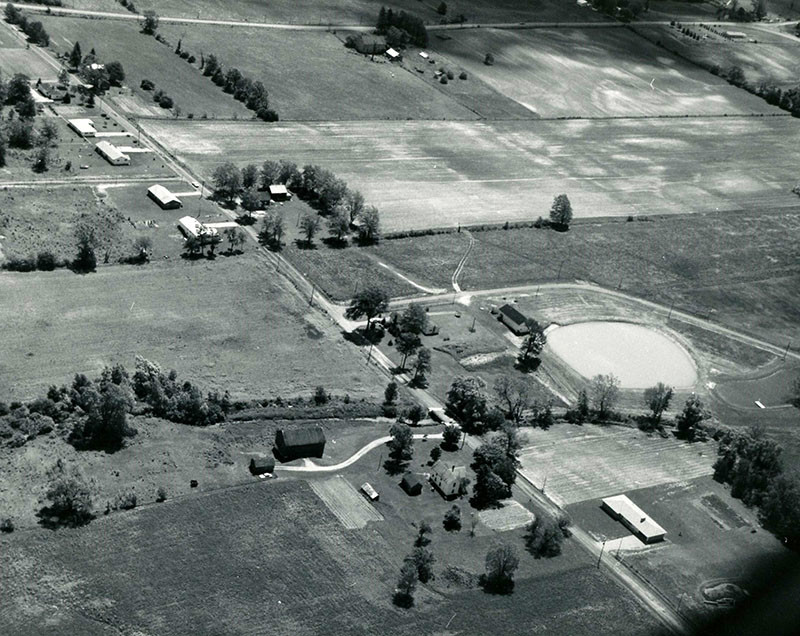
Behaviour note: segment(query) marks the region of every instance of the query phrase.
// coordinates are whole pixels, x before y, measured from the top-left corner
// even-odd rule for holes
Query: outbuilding
[[[130,165],[130,157],[126,154],[122,153],[117,147],[104,140],[97,143],[95,147],[96,152],[97,152],[111,164],[117,166]]]
[[[274,472],[275,462],[274,458],[270,457],[265,457],[261,458],[251,458],[249,468],[251,474],[255,475],[270,474]]]
[[[379,495],[377,491],[366,481],[361,487],[361,491],[367,499],[374,502],[379,500]]]
[[[441,460],[437,460],[431,468],[430,481],[439,491],[445,499],[452,499],[462,494],[463,485],[466,478],[466,468],[463,466],[457,466],[453,464],[448,464]]]
[[[324,432],[320,426],[313,427],[288,430],[280,429],[276,432],[274,450],[277,457],[283,461],[289,461],[300,458],[313,457],[322,458],[326,441]]]
[[[157,184],[150,187],[147,192],[149,198],[155,202],[163,209],[177,209],[182,207],[182,201],[165,187],[159,184]]]
[[[217,228],[208,227],[195,218],[190,216],[184,216],[179,219],[178,224],[179,228],[187,238],[190,236],[197,238],[203,235],[214,235],[218,234]]]
[[[401,58],[401,54],[396,50],[392,48],[388,48],[385,53],[388,58],[392,61],[396,61],[400,59]]]
[[[529,329],[526,323],[527,318],[520,312],[510,304],[505,304],[499,308],[498,312],[500,321],[504,323],[515,335],[523,335],[528,333]]]
[[[67,121],[70,128],[83,137],[96,137],[97,132],[91,119],[71,119]]]
[[[624,494],[602,499],[602,508],[614,519],[620,521],[642,541],[647,544],[663,541],[667,532],[659,524],[649,517],[633,502]]]
[[[422,483],[416,474],[411,473],[405,473],[400,483],[401,488],[410,496],[418,496],[422,491]]]
[[[292,195],[287,189],[286,185],[280,184],[273,184],[268,188],[271,199],[277,201],[283,201],[290,200]]]

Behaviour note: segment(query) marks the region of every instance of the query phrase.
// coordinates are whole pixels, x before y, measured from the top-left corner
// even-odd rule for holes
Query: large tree
[[[372,319],[384,312],[388,309],[389,297],[386,291],[382,288],[370,286],[363,289],[354,297],[344,315],[350,320],[358,320],[363,317],[367,317],[367,323],[366,330],[370,331]]]
[[[148,35],[155,35],[159,25],[159,16],[152,10],[147,10],[143,12],[142,32]]]
[[[598,416],[602,419],[606,418],[610,413],[614,406],[619,395],[619,380],[612,374],[598,374],[592,378],[590,389],[592,402],[594,408]]]
[[[125,78],[125,73],[122,64],[118,61],[113,61],[106,64],[106,69],[109,83],[114,86],[120,86]]]
[[[419,336],[413,333],[407,332],[402,332],[396,339],[396,346],[399,353],[403,355],[402,361],[399,369],[404,370],[406,362],[409,356],[414,354],[418,350],[421,345],[421,342]]]
[[[320,224],[320,220],[318,215],[312,212],[306,212],[300,220],[300,228],[306,239],[306,246],[311,247],[313,243],[313,239],[319,228]]]
[[[427,327],[428,321],[427,314],[423,307],[418,303],[411,303],[405,309],[400,317],[398,325],[401,332],[406,332],[419,335],[423,333]]]
[[[514,588],[514,575],[519,565],[519,559],[513,546],[506,544],[499,544],[488,550],[485,561],[485,573],[482,580],[485,588],[495,593],[508,593]]]
[[[242,168],[241,175],[242,187],[246,189],[252,188],[256,186],[258,181],[259,171],[258,167],[254,164],[249,164]]]
[[[133,404],[131,392],[120,385],[110,382],[103,387],[100,400],[90,412],[84,425],[83,432],[84,443],[91,448],[113,451],[122,447],[125,437],[129,432],[127,424],[127,414]]]
[[[212,176],[215,190],[215,196],[230,203],[232,203],[239,192],[241,188],[241,171],[231,162],[229,161],[222,164],[215,169]]]
[[[78,41],[76,41],[69,56],[69,64],[70,68],[78,70],[82,60],[82,53],[80,45]]]
[[[660,424],[663,413],[668,409],[671,400],[673,396],[673,389],[660,381],[658,384],[645,390],[644,395],[644,399],[645,403],[652,413],[652,418],[656,425]]]
[[[84,272],[95,271],[97,262],[95,252],[97,241],[94,229],[87,225],[83,224],[76,227],[75,232],[77,243],[77,255],[73,262],[73,266],[77,271]]]
[[[555,519],[548,515],[543,513],[536,516],[532,522],[528,525],[525,537],[525,543],[527,548],[535,558],[545,557],[549,558],[557,556],[561,554],[562,544],[564,537],[564,533]]]
[[[360,228],[360,237],[363,242],[368,243],[374,243],[378,241],[380,237],[380,216],[377,208],[373,206],[368,206],[362,210],[359,218],[361,223]]]
[[[390,434],[392,438],[388,443],[391,457],[400,462],[405,462],[411,459],[413,455],[413,434],[409,426],[399,422],[395,422],[390,429]]]
[[[522,419],[523,411],[529,407],[531,402],[530,395],[530,384],[524,378],[512,378],[507,375],[503,375],[496,378],[493,389],[503,405],[506,418],[516,423],[520,423]]]
[[[487,410],[487,400],[483,390],[486,386],[484,381],[479,377],[467,376],[458,376],[453,381],[447,393],[447,407],[468,430],[485,417]]]
[[[331,236],[338,244],[343,244],[350,228],[350,222],[347,212],[339,206],[335,208],[329,217],[327,223],[329,232]]]
[[[260,240],[274,249],[280,247],[282,238],[285,228],[285,223],[283,215],[279,210],[269,210],[264,217],[262,224],[262,229],[259,235]]]
[[[550,212],[550,220],[552,224],[558,227],[566,229],[571,221],[573,216],[572,207],[570,202],[566,194],[559,194],[554,199]]]
[[[695,441],[702,422],[707,416],[699,396],[693,394],[687,398],[682,411],[676,419],[677,430],[679,436],[690,441]]]
[[[425,347],[421,347],[418,351],[413,365],[414,375],[411,382],[416,386],[423,387],[427,385],[426,375],[431,369],[431,351]]]
[[[418,577],[417,569],[414,563],[408,560],[404,560],[400,573],[399,579],[395,589],[393,600],[395,604],[401,607],[409,607],[413,605],[414,600],[413,595],[416,588]]]
[[[345,199],[345,208],[348,213],[350,223],[353,223],[359,216],[364,208],[364,196],[357,190],[348,190]]]
[[[535,319],[529,318],[525,321],[529,331],[523,343],[518,359],[518,361],[522,367],[526,367],[530,364],[532,360],[537,360],[547,341],[543,328]]]
[[[92,509],[93,505],[90,487],[80,472],[75,468],[70,469],[63,460],[59,459],[56,463],[48,472],[47,477],[49,484],[45,496],[50,505],[42,512],[52,523],[73,526],[84,525],[92,519]]]

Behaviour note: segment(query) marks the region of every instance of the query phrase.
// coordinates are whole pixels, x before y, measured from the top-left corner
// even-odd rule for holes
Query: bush
[[[6,533],[10,533],[14,531],[15,527],[12,518],[4,518],[0,523],[0,532]]]
[[[30,272],[36,270],[36,261],[31,257],[11,257],[3,264],[3,268],[9,271],[26,272]]]
[[[442,75],[439,80],[441,84],[446,84],[448,83],[448,79],[446,75]]]
[[[140,84],[140,87],[144,90],[149,91],[154,89],[155,87],[155,83],[148,79],[143,79]]]
[[[446,73],[448,80],[453,80],[454,78],[455,77],[453,72],[449,70]]]
[[[38,270],[45,271],[52,271],[59,265],[56,258],[50,251],[42,251],[37,255],[36,266]]]
[[[167,497],[167,493],[166,489],[162,486],[161,486],[157,489],[156,498],[156,502],[160,503],[165,501]]]
[[[162,95],[158,102],[161,107],[165,109],[169,109],[173,107],[174,103],[172,98],[167,95]]]
[[[317,406],[325,405],[329,400],[329,396],[323,386],[317,386],[315,392],[314,397],[314,401]]]
[[[459,76],[460,79],[463,80],[467,80],[468,78],[466,71],[462,71]]]
[[[137,504],[137,495],[132,491],[125,493],[119,492],[116,497],[114,507],[115,509],[128,510],[135,508]]]

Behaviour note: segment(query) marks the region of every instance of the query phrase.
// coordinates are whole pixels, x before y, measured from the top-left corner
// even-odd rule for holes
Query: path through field
[[[383,521],[383,517],[356,489],[352,484],[340,475],[321,481],[311,481],[310,485],[312,489],[342,524],[346,529],[354,529],[363,528],[369,521]]]

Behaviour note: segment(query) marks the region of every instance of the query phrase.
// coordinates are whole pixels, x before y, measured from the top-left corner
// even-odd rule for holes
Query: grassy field
[[[547,118],[568,117],[615,117],[677,115],[711,115],[777,112],[761,100],[656,47],[627,29],[521,30],[478,29],[454,32],[448,41],[434,43],[435,51],[442,53],[458,67],[481,79],[500,93],[513,99],[538,116]],[[491,67],[484,64],[484,55],[491,52],[496,61]]]
[[[146,121],[143,125],[176,155],[208,176],[224,157],[241,164],[285,157],[302,165],[311,162],[327,167],[365,194],[366,199],[380,208],[384,230],[449,226],[469,223],[532,220],[548,213],[553,197],[561,191],[569,194],[576,217],[724,211],[757,208],[775,210],[797,205],[797,198],[790,191],[797,181],[791,158],[798,154],[792,137],[796,122],[788,117],[746,118],[587,121],[427,122],[367,122],[261,125],[253,123]],[[759,143],[742,148],[748,139],[759,139]],[[776,164],[776,154],[788,159]]]
[[[198,382],[205,389],[229,390],[234,396],[262,398],[310,393],[317,384],[332,388],[345,387],[354,398],[381,393],[385,382],[364,366],[360,357],[327,320],[309,312],[306,303],[256,257],[245,255],[171,264],[163,261],[142,267],[130,266],[101,267],[96,274],[79,277],[69,272],[0,275],[0,294],[5,299],[0,315],[0,347],[4,352],[0,366],[0,376],[4,377],[0,399],[23,399],[38,396],[51,384],[65,383],[77,372],[97,375],[104,365],[119,361],[131,366],[137,353]]]
[[[158,42],[152,37],[140,33],[136,22],[43,16],[42,21],[51,38],[51,48],[59,53],[69,53],[77,40],[84,51],[95,48],[98,58],[104,62],[121,61],[126,75],[124,84],[131,89],[135,98],[131,101],[130,91],[124,93],[121,102],[135,116],[159,114],[163,117],[171,117],[171,111],[153,107],[152,93],[140,89],[141,79],[149,79],[174,99],[176,106],[180,107],[184,116],[193,113],[195,117],[207,116],[213,118],[240,118],[249,119],[254,115],[244,105],[212,83],[209,78],[203,77],[197,67],[193,67],[173,53],[174,47],[168,47]],[[114,97],[119,91],[112,90],[109,96]]]
[[[322,32],[287,31],[210,26],[165,25],[160,31],[171,41],[182,40],[182,49],[196,53],[215,54],[225,69],[235,65],[246,76],[263,82],[269,92],[271,106],[277,110],[282,120],[458,119],[475,119],[476,115],[442,91],[419,80],[414,73],[389,63],[382,55],[373,60],[344,47],[343,36]]]

